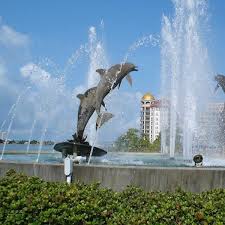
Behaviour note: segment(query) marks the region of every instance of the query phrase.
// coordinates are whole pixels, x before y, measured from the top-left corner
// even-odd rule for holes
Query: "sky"
[[[101,64],[106,66],[121,62],[129,52],[128,60],[138,65],[139,71],[132,74],[133,84],[131,88],[125,80],[121,87],[108,102],[109,107],[116,116],[101,132],[100,137],[107,141],[114,139],[131,127],[139,127],[140,99],[143,94],[149,91],[158,98],[160,94],[160,37],[163,14],[172,19],[174,11],[173,2],[169,0],[109,1],[100,0],[96,1],[79,0],[75,1],[70,0],[64,1],[43,0],[35,1],[23,0],[19,1],[3,0],[0,4],[0,122],[1,130],[7,131],[11,124],[11,131],[8,138],[27,139],[30,135],[32,124],[36,123],[32,136],[37,139],[46,131],[46,139],[67,139],[73,133],[76,125],[76,114],[79,102],[74,96],[80,91],[84,91],[90,69],[90,59],[85,52],[81,52],[74,65],[67,67],[66,74],[62,73],[70,61],[82,46],[89,43],[90,28],[95,27],[97,39],[101,41],[104,51],[99,57]],[[204,34],[204,38],[213,70],[217,73],[225,73],[225,28],[225,2],[220,0],[208,0],[208,19]],[[147,43],[130,53],[129,48],[150,34],[157,43]],[[58,79],[62,74],[65,75],[65,81]]]

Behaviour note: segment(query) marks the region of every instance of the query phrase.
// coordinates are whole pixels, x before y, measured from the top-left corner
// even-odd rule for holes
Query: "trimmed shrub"
[[[86,225],[90,224],[95,225],[109,224],[121,225],[125,224],[134,225],[152,224],[161,225],[171,225],[175,224],[184,225],[198,224],[207,225],[211,224],[220,225],[225,224],[225,189],[217,189],[199,194],[186,192],[180,190],[165,193],[161,192],[146,192],[139,188],[135,187],[128,187],[122,192],[115,192],[109,189],[102,188],[98,183],[89,185],[77,183],[70,185],[66,183],[46,182],[36,177],[28,177],[11,170],[0,181],[0,224],[7,225],[23,224],[36,225],[50,224],[55,225],[71,224],[80,225]]]

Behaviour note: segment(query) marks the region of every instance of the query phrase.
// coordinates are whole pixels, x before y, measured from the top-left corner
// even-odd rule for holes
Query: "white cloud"
[[[23,106],[21,106],[18,112],[18,118],[20,118],[21,123],[25,123],[29,126],[31,126],[33,120],[36,119],[37,121],[37,127],[39,124],[39,132],[42,128],[41,127],[47,124],[47,135],[51,135],[53,139],[57,136],[61,136],[62,139],[70,136],[74,132],[75,122],[75,117],[74,112],[79,102],[72,97],[80,92],[79,91],[83,90],[83,86],[79,86],[73,90],[73,91],[66,86],[62,78],[48,72],[44,69],[37,65],[31,62],[20,68],[20,72],[23,78],[27,78],[29,80],[32,87],[30,93],[26,97],[26,101]],[[25,115],[30,120],[23,120]]]
[[[2,96],[6,97],[7,94],[10,94],[10,98],[18,94],[18,85],[15,83],[11,81],[10,82],[9,75],[8,77],[9,72],[5,64],[6,63],[4,63],[0,61],[0,96]]]
[[[31,62],[20,68],[20,72],[22,76],[28,78],[34,83],[38,82],[39,83],[45,83],[49,81],[51,77],[50,73],[47,72],[37,65]]]
[[[22,63],[28,55],[27,49],[29,41],[29,37],[28,36],[17,31],[2,22],[2,17],[0,17],[0,84],[1,88],[0,91],[0,95],[5,97],[1,101],[5,103],[7,102],[11,103],[10,99],[12,100],[16,98],[23,87],[21,85],[23,82],[21,78],[17,77],[18,71],[17,73],[18,64]],[[5,104],[4,107],[8,107]]]
[[[0,43],[7,47],[26,47],[28,45],[29,41],[29,37],[27,35],[16,31],[12,28],[8,26],[3,24],[2,26],[0,23]]]
[[[55,134],[63,139],[70,136],[74,131],[76,116],[75,112],[76,108],[76,103],[72,97],[72,91],[65,84],[63,80],[55,74],[51,73],[40,66],[32,62],[26,63],[21,68],[21,61],[4,57],[9,51],[16,54],[19,53],[22,59],[24,49],[17,47],[26,47],[29,41],[28,36],[20,33],[5,25],[0,23],[0,47],[3,47],[0,53],[0,109],[1,107],[0,116],[1,118],[0,123],[6,119],[6,123],[3,129],[7,129],[8,123],[10,119],[8,115],[8,111],[12,105],[16,102],[18,97],[25,89],[29,85],[31,87],[21,99],[17,107],[14,121],[12,127],[12,131],[9,136],[9,138],[27,138],[32,124],[34,120],[38,120],[34,131],[34,137],[39,138],[41,132],[46,123],[48,123],[47,131],[47,135],[51,135],[54,140]],[[82,86],[78,86],[74,92],[75,93],[83,90]],[[16,130],[18,132],[12,132]]]

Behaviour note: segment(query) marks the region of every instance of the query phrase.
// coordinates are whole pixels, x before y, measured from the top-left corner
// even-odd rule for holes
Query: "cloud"
[[[54,139],[57,136],[61,136],[62,139],[68,137],[73,133],[75,117],[74,113],[75,109],[78,104],[77,98],[73,97],[81,90],[83,90],[82,86],[78,86],[73,90],[66,86],[63,78],[54,74],[48,72],[40,66],[32,62],[20,67],[20,72],[23,78],[27,79],[31,85],[31,89],[29,94],[27,94],[25,102],[21,108],[19,113],[20,121],[28,124],[31,126],[33,120],[37,120],[37,127],[39,124],[39,131],[43,130],[43,126],[47,126],[47,135]],[[23,118],[25,114],[28,119]]]
[[[28,45],[29,41],[29,37],[27,35],[16,31],[12,28],[7,25],[1,25],[0,23],[0,43],[5,46],[8,47],[26,47]],[[0,22],[1,24],[1,19]]]
[[[32,63],[29,63],[20,68],[20,72],[23,77],[28,78],[34,83],[45,83],[49,82],[49,81],[51,77],[50,73],[47,72],[37,65],[31,62]]]
[[[37,120],[34,130],[34,138],[39,138],[45,125],[47,128],[47,138],[54,139],[55,137],[59,137],[63,139],[70,136],[74,131],[74,123],[76,115],[75,111],[78,101],[72,98],[73,95],[82,90],[82,86],[78,86],[73,90],[66,86],[63,79],[53,72],[50,72],[38,64],[36,64],[25,57],[23,53],[24,51],[23,47],[29,47],[29,37],[26,35],[16,31],[12,28],[6,25],[2,25],[0,20],[0,47],[2,51],[0,51],[0,118],[0,124],[4,121],[6,121],[5,125],[2,129],[6,130],[12,117],[8,113],[13,104],[17,102],[19,96],[21,96],[20,101],[13,111],[13,115],[15,112],[15,118],[12,127],[12,131],[9,135],[9,138],[28,138],[30,130],[34,120]],[[19,61],[9,56],[20,55]],[[26,89],[26,94],[21,94],[25,91]],[[28,85],[32,88],[27,89]]]
[[[4,101],[8,100],[3,97],[8,97],[8,99],[10,99],[14,96],[18,94],[18,84],[15,83],[11,81],[9,77],[9,73],[8,68],[7,68],[5,63],[0,60],[0,96],[2,97],[1,100],[2,102],[6,102]]]
[[[1,110],[0,113],[0,117],[3,118],[7,115],[7,111],[16,100],[20,92],[24,89],[24,85],[23,80],[18,74],[18,66],[26,61],[28,50],[29,37],[26,35],[16,31],[12,28],[2,22],[2,17],[0,17],[0,95],[1,97],[0,102],[0,106]]]

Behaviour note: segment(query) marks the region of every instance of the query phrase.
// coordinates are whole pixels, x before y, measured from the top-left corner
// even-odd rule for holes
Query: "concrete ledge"
[[[29,176],[37,176],[47,181],[65,181],[64,171],[63,166],[63,164],[54,164],[56,165],[50,164],[28,163],[23,163],[9,162],[4,161],[0,162],[0,177],[3,177],[8,170],[13,169],[18,172],[24,173],[25,174]]]
[[[74,181],[78,181],[86,183],[100,182],[103,187],[107,187],[117,191],[124,189],[128,185],[132,185],[141,187],[145,190],[149,191],[153,190],[172,191],[179,187],[187,191],[198,192],[219,188],[225,188],[225,168],[201,168],[179,167],[155,167],[121,166],[78,165],[74,165]],[[48,181],[65,181],[63,164],[38,164],[26,163],[4,162],[0,162],[0,177],[4,176],[9,169],[14,169],[19,172],[23,172],[29,176],[37,176]]]

